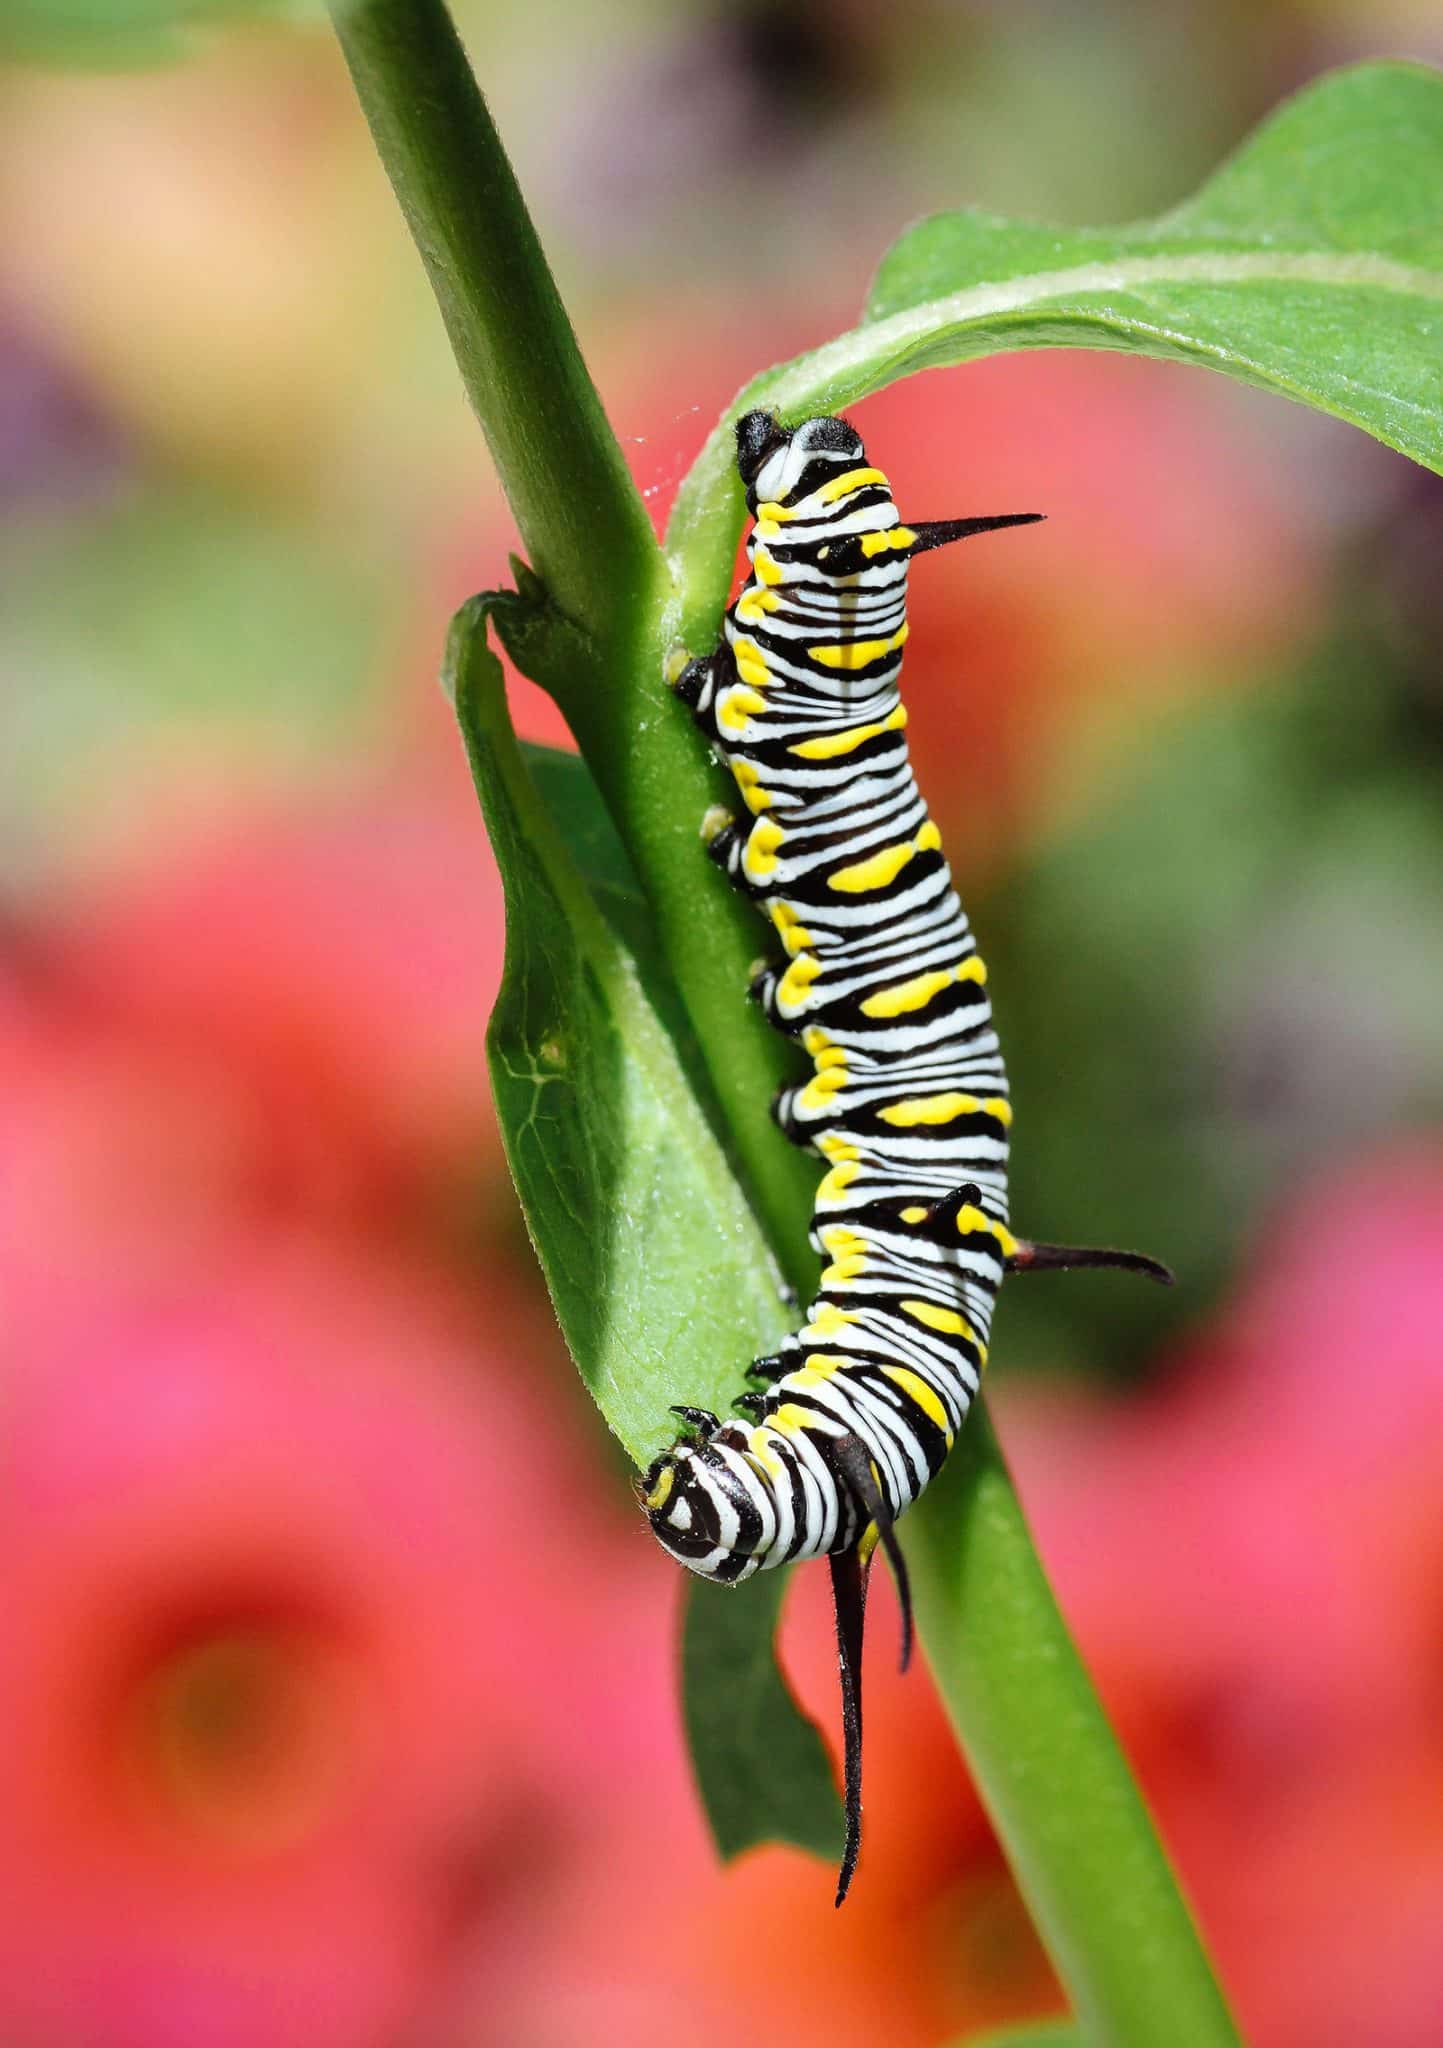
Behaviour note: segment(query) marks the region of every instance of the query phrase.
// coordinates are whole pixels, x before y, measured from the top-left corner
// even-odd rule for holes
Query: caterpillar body
[[[717,652],[687,665],[674,684],[735,779],[750,819],[709,812],[702,828],[712,857],[768,913],[785,957],[759,970],[751,989],[777,1027],[800,1039],[814,1066],[808,1081],[782,1091],[773,1108],[783,1132],[827,1163],[815,1200],[811,1241],[826,1263],[803,1326],[771,1357],[754,1362],[736,1420],[681,1408],[688,1430],[642,1477],[642,1502],[660,1543],[691,1572],[729,1583],[792,1560],[826,1554],[831,1562],[842,1680],[847,1833],[836,1903],[846,1896],[860,1845],[862,1626],[868,1568],[879,1544],[891,1561],[903,1601],[905,1665],[912,1633],[906,1571],[893,1526],[941,1468],[981,1383],[997,1289],[1009,1269],[1115,1263],[1170,1277],[1139,1255],[1035,1245],[1011,1235],[1006,1192],[1011,1103],[982,961],[912,771],[899,692],[909,561],[956,538],[1037,519],[1036,514],[903,525],[884,474],[868,464],[859,434],[842,418],[814,417],[788,433],[770,412],[752,411],[737,422],[738,465],[755,522],[747,544],[752,574],[727,614]]]

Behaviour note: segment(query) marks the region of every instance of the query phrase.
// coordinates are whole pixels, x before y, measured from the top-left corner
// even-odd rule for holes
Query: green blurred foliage
[[[1081,824],[1032,856],[978,912],[988,943],[1018,1109],[1013,1208],[1020,1228],[1045,1239],[1133,1244],[1171,1262],[1181,1283],[1171,1294],[1104,1274],[1018,1284],[1004,1293],[1006,1359],[1136,1373],[1167,1331],[1203,1318],[1224,1291],[1290,1184],[1388,1134],[1443,1116],[1443,926],[1436,915],[1443,862],[1443,717],[1398,649],[1368,632],[1365,603],[1344,593],[1335,629],[1297,672],[1238,696],[1217,698],[1135,737],[1109,797]]]
[[[323,0],[5,0],[0,13],[0,59],[79,67],[140,66],[177,60],[191,53],[200,36],[247,17],[295,21],[324,19]]]
[[[250,759],[289,779],[316,779],[337,756],[337,732],[363,733],[381,678],[377,647],[394,621],[394,595],[315,527],[219,491],[178,480],[119,492],[111,502],[0,529],[0,666],[14,681],[0,700],[0,813],[9,877],[46,864],[47,852],[109,807],[113,796],[143,808],[148,766],[189,750],[216,763]]]

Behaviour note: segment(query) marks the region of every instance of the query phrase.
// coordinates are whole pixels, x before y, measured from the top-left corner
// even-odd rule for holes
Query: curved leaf
[[[764,1238],[708,1122],[651,989],[661,970],[637,959],[616,902],[626,896],[624,856],[579,760],[567,796],[568,831],[603,887],[594,895],[529,775],[508,720],[500,662],[486,644],[486,616],[503,598],[479,597],[463,606],[452,626],[446,668],[506,896],[505,972],[486,1041],[492,1084],[511,1170],[569,1347],[606,1420],[639,1466],[670,1438],[668,1404],[682,1400],[725,1408],[739,1385],[738,1361],[774,1345],[788,1325],[782,1286]]]
[[[501,611],[513,630],[544,630],[544,614],[528,600],[502,594],[471,599],[453,622],[445,666],[506,895],[506,968],[486,1040],[492,1083],[509,1164],[570,1350],[605,1419],[640,1466],[672,1435],[667,1406],[683,1399],[724,1409],[739,1384],[739,1360],[773,1346],[789,1322],[775,1263],[708,1119],[704,1071],[685,1013],[664,969],[645,902],[589,771],[578,756],[518,744],[509,723],[500,664],[486,643],[487,616]],[[686,1605],[684,1701],[698,1781],[722,1855],[775,1839],[835,1856],[841,1840],[840,1809],[821,1735],[797,1707],[773,1659],[770,1642],[788,1574],[773,1573],[743,1592],[696,1588]]]
[[[782,1602],[791,1575],[789,1571],[765,1571],[736,1589],[692,1581],[688,1588],[682,1646],[683,1707],[693,1768],[718,1852],[729,1859],[762,1842],[786,1840],[835,1862],[844,1846],[842,1812],[825,1746],[814,1725],[799,1711],[775,1658],[773,1644]]]
[[[909,229],[884,257],[859,327],[754,381],[710,438],[678,497],[670,538],[690,623],[703,628],[724,596],[740,514],[728,420],[750,405],[775,405],[787,419],[837,410],[907,374],[1017,347],[1098,347],[1201,363],[1349,420],[1419,462],[1443,471],[1443,74],[1418,65],[1382,62],[1332,74],[1283,105],[1191,201],[1155,221],[1109,230],[1063,230],[970,211],[934,216]]]

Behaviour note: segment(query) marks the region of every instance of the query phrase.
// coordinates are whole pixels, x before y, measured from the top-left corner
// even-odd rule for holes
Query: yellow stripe
[[[743,862],[749,874],[764,876],[774,871],[778,864],[776,850],[783,842],[784,834],[780,825],[772,817],[759,817],[748,836]]]
[[[852,1161],[840,1161],[831,1168],[818,1185],[814,1199],[815,1206],[826,1206],[841,1201],[848,1187],[857,1177],[859,1166]]]
[[[763,546],[757,545],[753,551],[752,564],[754,573],[763,585],[775,587],[784,581],[784,571],[772,558]]]
[[[805,1086],[797,1099],[799,1107],[806,1115],[833,1107],[835,1097],[844,1090],[848,1078],[845,1066],[838,1066],[818,1072]]]
[[[835,1336],[839,1329],[858,1321],[858,1312],[844,1310],[834,1303],[821,1302],[813,1310],[810,1319],[801,1332],[803,1342]],[[806,1362],[811,1365],[815,1362],[810,1357]]]
[[[819,1059],[823,1053],[834,1049],[832,1040],[824,1028],[818,1025],[811,1025],[804,1030],[802,1041],[804,1051],[815,1059]]]
[[[1016,1250],[1016,1240],[1004,1225],[997,1222],[976,1206],[966,1204],[958,1211],[957,1228],[959,1235],[990,1235],[995,1238],[1004,1257],[1012,1257]]]
[[[815,1141],[818,1151],[831,1162],[860,1159],[860,1149],[841,1133],[835,1132],[820,1132]]]
[[[907,1098],[879,1111],[881,1119],[898,1128],[947,1123],[961,1116],[984,1113],[1006,1128],[1011,1123],[1011,1107],[1006,1100],[998,1097],[981,1099],[973,1095],[950,1091],[929,1096]]]
[[[775,900],[770,906],[770,914],[775,927],[789,956],[794,957],[801,951],[812,948],[815,942],[811,934],[799,921],[797,912],[785,900]]]
[[[905,621],[898,631],[886,639],[845,642],[837,645],[812,646],[807,649],[809,656],[820,665],[832,671],[854,671],[900,649],[908,638],[909,627]]]
[[[884,1375],[900,1388],[943,1433],[950,1449],[953,1438],[946,1411],[934,1388],[918,1374],[903,1366],[884,1367]]]
[[[767,614],[779,608],[781,600],[774,591],[767,589],[748,588],[739,597],[736,606],[736,619],[745,624],[762,624]]]
[[[886,719],[791,745],[788,750],[792,755],[809,760],[829,760],[848,754],[870,739],[885,731],[902,729],[907,721],[906,707],[899,705]]]
[[[675,1478],[675,1467],[668,1465],[662,1471],[652,1492],[645,1496],[644,1505],[649,1511],[656,1512],[665,1505],[673,1489]]]
[[[728,690],[721,695],[717,705],[717,722],[726,730],[739,733],[745,729],[752,715],[766,710],[765,699],[754,689],[738,686]]]
[[[926,1007],[934,997],[953,984],[953,973],[949,970],[938,970],[924,973],[882,990],[863,1000],[861,1008],[863,1014],[872,1018],[891,1018]]]
[[[873,484],[886,485],[887,479],[881,471],[875,468],[864,467],[843,473],[819,488],[813,495],[818,503],[831,504],[854,491]]]
[[[771,1426],[784,1434],[794,1434],[814,1424],[817,1418],[813,1412],[798,1404],[787,1402],[778,1407],[768,1419]]]
[[[885,1124],[892,1124],[893,1130],[913,1130],[917,1124],[949,1124],[955,1116],[969,1116],[976,1107],[976,1096],[961,1096],[951,1092],[945,1096],[907,1096],[903,1102],[894,1102],[890,1108],[876,1112]]]
[[[828,887],[837,892],[858,893],[885,886],[892,882],[914,855],[916,849],[912,841],[904,841],[882,849],[865,860],[842,867],[828,876]]]
[[[742,682],[763,691],[770,685],[773,680],[760,647],[750,636],[741,635],[732,640],[732,652],[738,676]]]
[[[786,1468],[769,1441],[766,1425],[759,1425],[749,1435],[749,1452],[752,1459],[772,1480],[781,1481],[787,1478]]]
[[[782,522],[790,521],[797,516],[796,512],[777,501],[763,501],[757,508],[757,521]]]
[[[843,1227],[837,1227],[830,1231],[824,1229],[820,1235],[825,1248],[831,1254],[833,1261],[823,1272],[821,1278],[823,1287],[860,1276],[866,1265],[866,1247],[862,1241]],[[829,1237],[836,1241],[827,1243]]]
[[[811,984],[815,981],[822,971],[822,964],[815,954],[803,952],[794,958],[782,978],[778,988],[778,998],[781,1003],[791,1005],[801,1002]]]
[[[870,558],[886,552],[911,547],[917,538],[913,530],[900,525],[887,531],[870,533],[862,537],[861,548],[864,556]]]
[[[904,1299],[899,1302],[900,1308],[914,1320],[938,1332],[961,1336],[975,1344],[977,1340],[973,1329],[967,1319],[958,1312],[923,1300]]]
[[[956,972],[956,978],[959,983],[973,982],[984,986],[988,978],[986,966],[980,955],[974,954],[959,966]]]
[[[755,814],[771,807],[774,801],[772,794],[762,787],[759,772],[753,763],[739,756],[731,764],[735,780],[749,809]]]

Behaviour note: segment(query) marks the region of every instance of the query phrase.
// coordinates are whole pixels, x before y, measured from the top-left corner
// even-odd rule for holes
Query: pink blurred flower
[[[1328,2048],[1366,2038],[1372,2048],[1420,2048],[1436,2039],[1443,1992],[1436,1905],[1443,1892],[1443,1688],[1436,1651],[1443,1611],[1443,1531],[1436,1509],[1443,1464],[1443,1150],[1421,1142],[1395,1146],[1327,1178],[1255,1240],[1256,1274],[1216,1330],[1201,1334],[1159,1391],[1127,1404],[1016,1386],[1003,1391],[1006,1440],[1062,1599],[1199,1907],[1249,2038],[1267,2048]]]
[[[0,1162],[0,1236],[23,1231],[33,1271],[48,1236],[53,1278],[102,1245],[182,1267],[189,1246],[231,1229],[236,1213],[412,1240],[425,1230],[444,1236],[500,1166],[484,1062],[484,1021],[501,972],[502,920],[499,885],[477,814],[385,794],[292,811],[275,808],[148,845],[0,955],[0,1087],[7,1099],[5,1156]]]
[[[381,2043],[423,2006],[445,1956],[547,1865],[571,1853],[593,1761],[564,1700],[516,1684],[555,1585],[602,1618],[607,1602],[605,1525],[590,1550],[532,1514],[537,1490],[576,1488],[585,1474],[511,1367],[528,1324],[498,1298],[490,1330],[435,1285],[238,1237],[198,1272],[193,1296],[154,1308],[55,1294],[7,1326],[4,1454],[0,1454],[0,1546],[7,1560],[7,1621],[0,1643],[0,1801],[7,1818],[0,1844],[0,2032],[7,2040],[140,2048]]]

